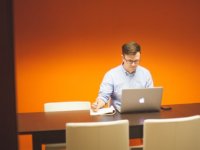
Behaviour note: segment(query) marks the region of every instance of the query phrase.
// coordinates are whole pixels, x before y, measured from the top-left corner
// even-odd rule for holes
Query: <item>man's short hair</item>
[[[134,55],[138,52],[141,52],[140,48],[141,49],[139,44],[135,42],[131,41],[131,42],[126,43],[122,45],[122,54],[125,55]]]

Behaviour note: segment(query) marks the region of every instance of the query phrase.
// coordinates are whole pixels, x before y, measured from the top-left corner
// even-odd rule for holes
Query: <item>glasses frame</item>
[[[130,65],[134,63],[135,64],[139,64],[140,60],[127,60],[124,55],[123,58],[129,65],[130,63]]]

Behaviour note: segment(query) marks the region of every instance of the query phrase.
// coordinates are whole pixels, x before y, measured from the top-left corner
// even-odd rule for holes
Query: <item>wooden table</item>
[[[54,143],[65,142],[65,124],[69,122],[96,122],[109,121],[125,119],[129,120],[129,126],[130,132],[129,134],[130,138],[141,138],[143,135],[143,123],[145,119],[171,118],[191,116],[200,114],[200,103],[195,103],[191,104],[185,104],[171,105],[172,109],[167,111],[161,110],[160,112],[138,113],[131,113],[123,114],[117,113],[114,115],[90,116],[89,111],[73,111],[51,112],[46,112],[24,113],[17,113],[18,125],[18,134],[32,134],[33,150],[41,150],[41,145],[48,143]]]

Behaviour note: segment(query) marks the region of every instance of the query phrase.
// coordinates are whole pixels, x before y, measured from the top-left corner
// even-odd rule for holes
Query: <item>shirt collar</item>
[[[126,68],[123,67],[123,63],[122,62],[121,67],[126,76],[130,76],[130,77],[134,76],[137,70],[137,69],[136,67],[136,71],[132,73],[130,73],[124,69]]]

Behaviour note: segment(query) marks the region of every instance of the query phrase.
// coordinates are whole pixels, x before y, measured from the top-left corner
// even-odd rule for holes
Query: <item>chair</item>
[[[197,116],[184,117],[180,118],[162,119],[148,119],[144,121],[143,142],[144,140],[143,146],[143,150],[200,150],[200,115],[195,115]],[[130,148],[135,150],[134,147]]]
[[[129,125],[128,120],[120,120],[116,121],[100,122],[78,123],[67,123],[66,126],[66,134],[67,150],[129,150]]]
[[[47,112],[63,111],[67,111],[82,110],[90,110],[90,102],[86,101],[74,101],[72,102],[49,102],[44,104],[44,111]],[[45,146],[45,150],[66,150],[66,144],[64,143],[57,143],[55,144],[46,144]]]
[[[67,111],[82,110],[90,110],[90,102],[86,101],[75,101],[71,102],[53,102],[45,103],[44,106],[44,111],[47,112],[62,111]]]

